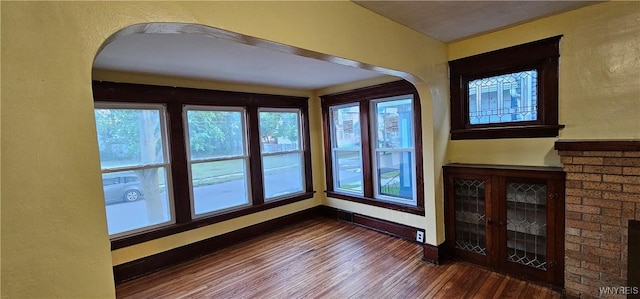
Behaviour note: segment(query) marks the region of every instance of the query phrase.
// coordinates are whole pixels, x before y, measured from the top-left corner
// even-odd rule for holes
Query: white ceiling
[[[357,4],[381,15],[433,38],[445,42],[450,42],[512,26],[544,17],[564,12],[603,1],[370,1],[366,1],[352,1]]]
[[[117,38],[103,49],[94,62],[94,68],[142,73],[158,74],[215,81],[311,90],[343,83],[380,77],[380,73],[349,66],[342,65],[263,48],[256,46],[200,34],[182,33],[147,33],[126,35]]]
[[[391,70],[386,70],[339,58],[293,49],[304,56],[293,54],[290,47],[248,37],[240,38],[232,33],[223,33],[218,29],[196,28],[192,25],[186,30],[173,28],[167,32],[165,24],[121,32],[110,39],[94,61],[94,69],[154,74],[226,82],[309,90],[384,76],[380,71],[390,75],[395,73]],[[584,1],[364,1],[355,1],[357,4],[433,38],[446,42],[500,29],[520,23],[596,3]]]

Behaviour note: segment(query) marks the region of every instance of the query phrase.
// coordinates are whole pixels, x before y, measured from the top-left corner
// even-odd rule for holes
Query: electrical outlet
[[[422,231],[417,231],[416,236],[416,241],[420,243],[424,243],[424,232]]]

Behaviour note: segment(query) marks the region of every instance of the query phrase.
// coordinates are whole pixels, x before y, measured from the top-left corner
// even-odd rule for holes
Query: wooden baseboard
[[[445,243],[436,246],[428,244],[423,244],[423,261],[425,261],[438,265],[442,264],[447,258],[445,247]]]
[[[113,266],[114,278],[116,284],[140,277],[174,265],[211,253],[225,247],[248,240],[290,225],[320,216],[322,212],[321,206],[317,206],[312,208],[287,215],[217,236],[146,257],[119,265]]]
[[[417,231],[421,231],[424,236],[424,230],[417,228],[385,220],[367,216],[326,206],[322,206],[322,214],[323,216],[348,222],[373,230],[404,239],[412,242],[416,242],[416,235]]]

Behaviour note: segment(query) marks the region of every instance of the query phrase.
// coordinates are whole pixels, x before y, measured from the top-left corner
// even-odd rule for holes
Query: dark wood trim
[[[311,147],[310,123],[309,110],[308,105],[304,105],[306,106],[300,108],[302,112],[301,118],[302,126],[301,131],[302,137],[303,151],[304,161],[305,183],[305,189],[307,193],[313,193],[313,179]]]
[[[223,214],[214,215],[205,218],[195,219],[186,223],[178,223],[171,225],[118,238],[111,239],[111,249],[113,250],[126,247],[140,243],[171,235],[198,228],[224,221],[243,216],[266,210],[282,206],[313,197],[314,192],[298,195],[294,197],[266,202],[261,205],[257,205],[226,212]]]
[[[373,230],[407,240],[412,242],[416,242],[416,235],[417,231],[421,231],[424,235],[424,230],[410,226],[372,217],[359,214],[326,206],[323,206],[321,214],[326,217],[351,222],[356,225],[358,225]]]
[[[94,101],[121,102],[146,103],[156,103],[179,102],[184,105],[249,106],[280,108],[297,108],[307,105],[308,97],[303,97],[228,91],[202,89],[181,87],[162,86],[128,83],[121,83],[101,81],[92,81]]]
[[[554,149],[561,151],[640,151],[640,139],[618,140],[559,140],[555,142]]]
[[[350,194],[346,194],[329,191],[326,191],[327,197],[329,197],[341,199],[360,203],[375,206],[408,213],[424,216],[425,215],[425,211],[423,207],[419,207],[399,204],[399,203],[377,200],[367,197],[363,197]]]
[[[332,156],[333,154],[332,148],[331,135],[329,130],[330,126],[330,109],[328,105],[322,105],[322,121],[324,146],[324,150],[325,158],[324,160],[326,176],[326,180],[325,182],[327,190],[334,190],[333,170],[333,166],[332,159],[326,157]]]
[[[197,228],[238,217],[288,204],[313,197],[313,183],[312,179],[308,107],[308,98],[302,97],[213,90],[164,86],[93,81],[94,102],[148,103],[163,104],[167,107],[167,120],[168,142],[171,154],[171,175],[173,191],[173,208],[175,212],[175,223],[162,227],[111,239],[112,249],[117,249]],[[202,218],[193,219],[191,212],[191,198],[189,184],[189,175],[184,130],[183,109],[185,105],[226,106],[243,107],[247,112],[247,139],[250,157],[249,162],[251,180],[252,206],[226,211],[222,214],[215,214]],[[258,110],[260,107],[277,108],[291,108],[300,109],[304,150],[305,183],[306,189],[304,193],[273,201],[265,202],[264,196],[261,160]]]
[[[559,43],[562,36],[556,36],[541,40],[472,56],[455,60],[449,62],[450,71],[451,117],[451,140],[474,139],[517,138],[558,137],[559,130],[565,127],[558,123],[558,69]],[[470,124],[469,118],[468,87],[468,82],[475,79],[489,77],[533,69],[538,71],[538,120],[530,121],[484,124]]]
[[[407,94],[417,92],[414,87],[410,82],[403,80],[390,82],[346,91],[320,96],[322,103],[327,104],[326,102],[330,102],[329,105],[337,105],[349,103],[353,103],[363,101],[368,101],[383,98]]]
[[[526,138],[549,137],[553,137],[557,136],[557,131],[565,127],[564,125],[525,125],[523,126],[488,127],[469,128],[465,129],[451,130],[451,140],[479,139],[512,138]]]
[[[237,243],[243,242],[290,225],[316,217],[321,214],[321,208],[318,206],[253,225],[227,233],[156,254],[122,264],[113,266],[114,278],[116,284],[118,284],[195,258],[208,254]]]
[[[321,207],[320,205],[321,216],[332,219],[338,219],[338,209],[331,207],[323,205]]]
[[[511,165],[474,164],[455,163],[451,163],[443,166],[444,171],[451,174],[459,174],[464,173],[465,169],[474,169],[474,174],[484,175],[508,176],[530,177],[534,178],[538,176],[535,172],[544,172],[546,176],[551,173],[555,173],[555,176],[559,178],[564,178],[565,174],[562,167],[546,166],[533,166]]]
[[[171,176],[173,192],[174,210],[177,224],[188,223],[191,219],[191,207],[190,209],[191,194],[189,178],[189,173],[187,161],[187,153],[184,144],[185,137],[184,124],[182,117],[183,111],[183,107],[180,103],[170,102],[167,105],[168,118],[167,122],[169,135],[171,164]]]
[[[361,147],[362,161],[363,191],[364,197],[373,199],[374,195],[374,172],[372,158],[373,158],[371,142],[372,140],[370,135],[372,131],[370,127],[370,113],[369,100],[364,101],[360,101],[359,105],[360,115]],[[328,159],[333,159],[333,157],[327,156]]]
[[[247,112],[248,136],[248,153],[250,157],[260,157],[256,159],[249,158],[250,173],[249,173],[251,185],[250,192],[253,205],[261,205],[265,203],[264,194],[262,169],[262,161],[260,145],[259,118],[258,107],[254,106],[249,106],[246,111]]]
[[[358,214],[353,214],[353,223],[361,226],[381,232],[398,237],[405,239],[409,241],[416,242],[416,235],[417,231],[421,231],[424,235],[425,231],[424,230],[401,224]]]
[[[324,133],[325,165],[326,169],[327,195],[342,199],[420,215],[424,215],[424,191],[421,187],[424,182],[422,169],[423,165],[421,126],[421,107],[419,94],[412,84],[403,80],[321,96],[322,114]],[[413,95],[413,113],[415,164],[416,186],[416,206],[407,206],[374,198],[374,186],[373,182],[374,174],[372,156],[371,136],[370,120],[371,122],[370,105],[372,100],[409,94]],[[333,181],[332,145],[330,127],[330,107],[350,103],[358,103],[360,111],[361,143],[363,166],[362,170],[363,180],[363,196],[357,196],[349,194],[335,192]]]
[[[423,255],[422,260],[436,265],[440,265],[444,263],[449,257],[447,247],[445,243],[436,246],[429,244],[423,244]]]

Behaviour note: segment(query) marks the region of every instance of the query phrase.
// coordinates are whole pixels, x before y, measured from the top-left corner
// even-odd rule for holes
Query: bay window
[[[307,98],[298,97],[107,82],[94,82],[95,117],[103,180],[103,190],[112,249],[120,248],[299,201],[313,197]]]
[[[420,108],[418,93],[411,84],[405,81],[398,81],[336,94],[321,96],[325,126],[325,143],[327,178],[327,194],[332,197],[418,214],[424,214],[423,191],[420,187],[422,180],[421,135],[416,128],[420,128]]]

